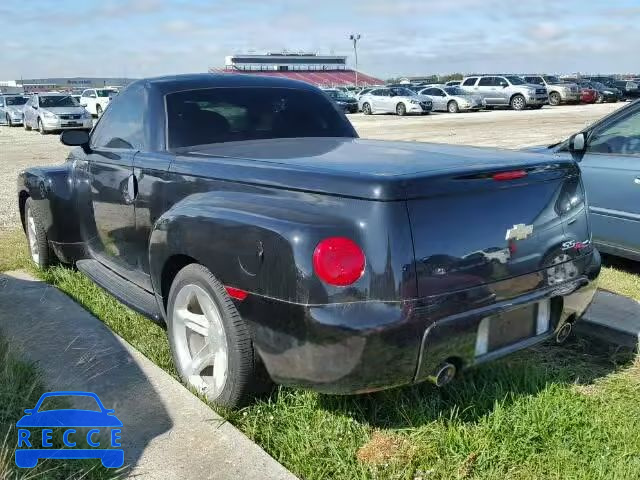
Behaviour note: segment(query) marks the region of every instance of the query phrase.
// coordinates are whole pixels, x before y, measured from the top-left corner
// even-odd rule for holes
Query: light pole
[[[355,56],[355,80],[356,88],[358,85],[358,63],[357,44],[361,37],[361,35],[359,34],[351,34],[349,38],[353,43],[353,45]]]

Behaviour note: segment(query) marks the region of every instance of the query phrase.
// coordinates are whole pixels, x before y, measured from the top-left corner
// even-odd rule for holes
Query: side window
[[[494,81],[494,77],[482,77],[478,83],[478,86],[493,86],[497,84]]]
[[[628,155],[640,155],[640,109],[636,111],[601,130],[595,132],[589,141],[588,152],[593,153],[609,154]]]
[[[81,97],[87,97],[89,96],[89,92],[90,91],[86,90],[82,92]]]
[[[112,148],[145,150],[144,139],[144,111],[146,103],[145,88],[140,84],[133,84],[112,100],[97,124],[91,138],[91,144],[93,148]]]
[[[509,82],[503,77],[494,77],[494,85],[497,86],[503,87],[505,86],[509,86]]]
[[[434,89],[436,91],[435,95],[442,97],[445,97],[446,95],[446,94],[442,89],[438,88]]]
[[[470,77],[464,81],[463,86],[474,86],[476,82],[477,78],[478,77]]]
[[[4,107],[4,98],[2,97],[0,97],[0,107]]]
[[[374,96],[381,96],[381,91],[379,90],[374,90],[368,93],[371,95]]]

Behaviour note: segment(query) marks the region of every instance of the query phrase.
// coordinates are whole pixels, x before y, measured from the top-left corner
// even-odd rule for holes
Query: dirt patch
[[[410,460],[415,452],[415,449],[407,439],[400,435],[387,432],[375,431],[367,443],[360,447],[356,455],[357,459],[362,463],[377,466],[399,461],[405,462]]]

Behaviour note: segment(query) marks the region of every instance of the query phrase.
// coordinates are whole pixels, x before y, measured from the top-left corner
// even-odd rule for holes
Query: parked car
[[[27,101],[24,108],[24,128],[27,130],[38,129],[42,135],[55,131],[71,129],[79,129],[90,130],[93,124],[91,114],[81,107],[71,95],[62,93],[34,93]]]
[[[102,115],[108,104],[113,97],[117,95],[118,90],[110,88],[105,88],[101,89],[87,89],[83,91],[81,95],[80,104],[84,107],[93,115],[98,117]]]
[[[579,80],[576,82],[580,88],[588,88],[592,89],[596,91],[596,103],[613,103],[617,102],[622,99],[622,92],[616,88],[606,86],[598,82],[589,80]]]
[[[548,95],[546,89],[538,85],[527,84],[523,79],[515,75],[477,75],[464,78],[460,86],[465,91],[472,94],[477,94],[481,96],[485,102],[485,106],[490,108],[502,106],[508,106],[515,110],[522,110],[526,108],[539,108],[548,103]]]
[[[337,89],[322,89],[334,102],[344,113],[358,113],[358,100],[354,97],[350,95],[345,94],[344,91]]]
[[[548,94],[550,105],[555,106],[559,105],[562,103],[580,103],[580,94],[577,83],[568,83],[552,75],[524,75],[523,77],[524,81],[530,84],[544,86]]]
[[[640,93],[639,84],[634,81],[620,80],[613,77],[605,76],[591,76],[589,77],[584,77],[590,80],[599,82],[601,83],[610,89],[616,89],[620,91],[620,100],[631,100],[640,97]]]
[[[443,85],[429,87],[419,91],[418,93],[431,99],[434,111],[447,111],[451,113],[457,113],[461,111],[475,111],[480,110],[483,106],[483,100],[481,96],[477,95],[472,95],[458,87],[447,87]]]
[[[0,124],[9,125],[7,126],[21,125],[23,122],[24,111],[24,106],[27,102],[27,98],[21,95],[15,95],[1,94],[0,92]]]
[[[18,202],[32,260],[42,268],[55,258],[72,264],[130,307],[158,321],[165,321],[176,368],[183,380],[218,404],[236,407],[269,384],[263,379],[340,394],[367,392],[431,379],[443,386],[462,368],[494,359],[556,336],[561,341],[592,300],[600,267],[599,255],[592,246],[578,167],[571,159],[560,160],[536,154],[467,147],[363,140],[322,92],[309,84],[273,77],[198,74],[139,80],[130,84],[114,99],[91,133],[65,130],[60,141],[74,148],[65,164],[25,169],[18,177]]]
[[[536,151],[554,154],[555,158],[564,159],[572,156],[579,160],[586,192],[589,200],[589,211],[594,243],[601,251],[634,260],[640,261],[640,194],[640,101],[635,101],[598,121],[565,141]]]
[[[415,113],[424,115],[430,113],[432,109],[432,104],[431,100],[425,97],[419,96],[410,90],[404,87],[387,87],[375,89],[364,95],[361,95],[358,101],[359,109],[366,115],[381,113],[395,113],[400,116]]]
[[[590,86],[579,86],[580,98],[580,102],[588,104],[595,103],[597,102],[599,95],[598,91],[594,88]]]

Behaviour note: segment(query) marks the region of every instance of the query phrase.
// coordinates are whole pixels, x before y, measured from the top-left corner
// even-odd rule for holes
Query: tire
[[[174,278],[169,294],[167,308],[167,326],[169,341],[176,369],[184,382],[206,396],[211,401],[220,406],[235,408],[245,405],[258,393],[266,392],[272,385],[254,350],[249,331],[224,287],[206,267],[195,263],[186,266]]]
[[[25,131],[30,131],[32,130],[31,126],[27,125],[26,117],[24,118],[23,119],[23,124]]]
[[[557,106],[560,105],[561,101],[561,97],[559,93],[555,92],[551,92],[549,95],[549,104],[553,106]]]
[[[43,269],[49,266],[53,263],[54,255],[49,247],[46,232],[39,218],[32,199],[28,198],[25,204],[25,211],[24,218],[25,232],[27,237],[29,253],[32,260],[38,268]]]
[[[370,115],[372,114],[372,110],[370,104],[368,103],[364,103],[363,106],[362,110],[364,115]]]
[[[401,102],[396,105],[396,114],[399,116],[405,116],[406,114],[406,106],[404,105],[405,104]]]
[[[14,126],[8,113],[6,116],[6,122],[9,127],[13,127]]]
[[[102,115],[103,111],[102,107],[100,105],[96,105],[96,116],[99,117]]]
[[[458,104],[454,99],[447,104],[447,111],[450,113],[459,113],[459,106]]]
[[[39,131],[41,135],[45,135],[48,133],[44,128],[43,124],[40,118],[39,117],[37,123],[38,127],[38,131]]]
[[[510,105],[513,110],[519,111],[524,110],[527,106],[525,98],[521,95],[520,94],[516,94],[511,98]]]

